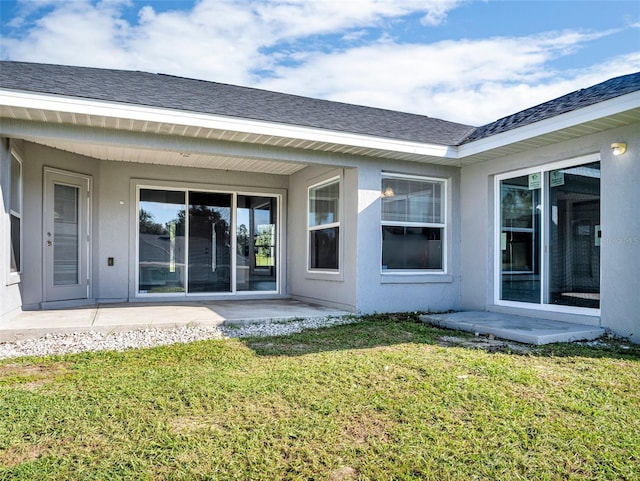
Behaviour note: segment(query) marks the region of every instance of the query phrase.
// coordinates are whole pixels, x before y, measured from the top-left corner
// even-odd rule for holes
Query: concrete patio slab
[[[530,344],[539,345],[560,342],[569,342],[581,340],[593,340],[605,334],[605,330],[594,326],[499,313],[478,311],[465,311],[442,314],[432,314],[420,316],[421,321],[440,327],[482,334],[491,334],[499,338]]]
[[[110,332],[125,331],[146,328],[173,328],[187,325],[200,326],[217,326],[223,324],[240,324],[262,322],[284,321],[299,318],[318,318],[350,316],[350,312],[288,299],[277,300],[245,300],[172,303],[132,303],[112,304],[66,309],[21,312],[10,320],[0,324],[0,342],[10,342],[23,339],[41,337],[51,333],[87,332],[91,331]]]

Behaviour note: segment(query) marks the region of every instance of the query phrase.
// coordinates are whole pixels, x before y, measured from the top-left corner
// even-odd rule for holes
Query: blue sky
[[[620,75],[640,71],[640,1],[582,1],[332,0],[203,0],[192,1],[100,0],[0,0],[0,55],[2,59],[139,70],[165,73],[417,113],[475,125],[480,125],[525,108]]]

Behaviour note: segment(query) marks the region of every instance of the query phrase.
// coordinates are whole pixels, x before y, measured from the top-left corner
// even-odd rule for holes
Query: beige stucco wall
[[[602,231],[601,254],[601,316],[578,316],[555,312],[532,309],[511,311],[534,316],[600,325],[620,335],[640,341],[640,231],[640,216],[637,209],[640,204],[640,124],[620,128],[469,166],[463,167],[461,184],[462,260],[462,308],[469,310],[495,310],[493,287],[494,248],[493,243],[494,221],[494,175],[597,153],[601,155],[601,213]],[[628,144],[628,151],[624,156],[612,157],[610,143],[624,139]]]

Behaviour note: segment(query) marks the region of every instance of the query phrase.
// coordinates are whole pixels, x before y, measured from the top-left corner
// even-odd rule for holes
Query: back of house
[[[476,310],[504,312],[600,326],[638,342],[640,335],[640,192],[640,73],[619,77],[569,94],[479,128],[430,117],[178,77],[141,72],[0,61],[0,166],[3,210],[0,220],[0,323],[25,310],[121,302],[167,302],[293,298],[355,312]]]

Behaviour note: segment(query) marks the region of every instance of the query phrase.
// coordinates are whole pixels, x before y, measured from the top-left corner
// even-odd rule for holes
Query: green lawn
[[[440,337],[453,334],[418,323],[413,315],[371,316],[361,322],[283,337],[202,342],[121,353],[91,353],[44,358],[22,358],[0,362],[0,479],[37,480],[184,480],[201,479],[276,480],[280,479],[373,480],[636,480],[640,479],[640,348],[616,343],[600,348],[557,344],[526,353],[496,352],[438,345]]]

